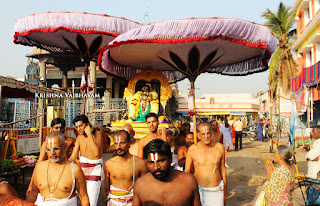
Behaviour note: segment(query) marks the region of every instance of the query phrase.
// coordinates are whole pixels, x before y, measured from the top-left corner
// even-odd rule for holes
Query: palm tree
[[[290,7],[286,7],[281,1],[276,14],[268,9],[261,15],[267,19],[265,24],[272,32],[275,37],[279,40],[279,44],[276,49],[270,61],[269,82],[272,98],[278,86],[281,85],[283,89],[287,90],[291,90],[291,79],[297,75],[297,67],[295,62],[292,57],[291,48],[296,38],[296,30],[293,26],[295,22],[295,12],[290,11]]]

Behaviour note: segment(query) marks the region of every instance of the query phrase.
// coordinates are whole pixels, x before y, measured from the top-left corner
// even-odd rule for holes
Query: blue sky
[[[0,0],[0,26],[1,30],[0,35],[0,76],[24,77],[27,60],[25,54],[32,52],[32,48],[20,45],[13,44],[13,37],[14,33],[13,28],[15,21],[22,17],[36,13],[51,11],[65,11],[84,12],[104,14],[126,18],[138,22],[155,22],[163,20],[196,17],[216,17],[237,18],[262,24],[266,21],[260,16],[267,8],[275,12],[280,2],[288,6],[292,6],[295,0],[219,0],[221,1],[213,0],[149,0],[120,0],[116,1],[104,0],[87,1],[79,0],[61,0],[49,1],[31,0],[27,1],[17,0]],[[197,96],[206,93],[252,93],[267,89],[267,83],[268,71],[259,74],[255,74],[244,77],[230,77],[214,74],[203,74],[199,76],[195,83]],[[183,93],[187,93],[189,85],[188,79],[179,83],[179,88],[182,88]]]

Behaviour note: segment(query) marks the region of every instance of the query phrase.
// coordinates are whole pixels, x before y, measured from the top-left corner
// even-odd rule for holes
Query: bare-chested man
[[[129,133],[130,137],[130,142],[129,153],[132,155],[138,156],[138,140],[134,138],[135,134],[135,132],[132,126],[133,125],[128,124],[124,124],[126,125],[123,125],[122,130],[124,130]],[[110,153],[115,152],[116,148],[114,143],[112,146],[107,147],[105,151],[106,153]]]
[[[213,141],[217,142],[215,141],[217,141],[222,144],[223,144],[223,133],[219,131],[219,125],[217,121],[215,120],[214,119],[211,123],[211,129],[213,137]]]
[[[227,198],[227,191],[226,189],[227,181],[225,163],[225,150],[222,144],[215,141],[212,134],[211,125],[208,123],[200,123],[197,128],[201,141],[198,143],[189,147],[187,154],[185,167],[185,171],[190,173],[192,165],[194,166],[194,175],[199,185],[199,190],[202,206],[208,206],[214,205],[220,206],[225,205]]]
[[[177,158],[179,166],[184,168],[185,168],[185,162],[188,149],[193,143],[194,145],[194,134],[191,132],[190,132],[186,134],[185,141],[186,142],[185,146],[180,147],[178,150]]]
[[[96,206],[100,192],[101,182],[102,165],[103,163],[102,159],[103,145],[103,139],[102,134],[103,128],[100,128],[100,131],[98,130],[93,131],[87,116],[83,115],[78,115],[80,116],[76,116],[73,122],[77,130],[78,134],[74,149],[72,154],[69,160],[76,161],[78,156],[80,156],[79,162],[82,169],[84,173],[86,178],[87,188],[90,204],[92,206]]]
[[[124,130],[119,130],[114,133],[113,137],[115,145],[117,155],[111,159],[105,162],[104,166],[105,180],[104,190],[103,197],[104,205],[106,205],[107,199],[107,195],[109,200],[108,202],[108,206],[123,206],[132,205],[133,197],[133,187],[136,180],[147,173],[147,169],[145,163],[141,158],[134,156],[129,153],[130,141],[130,135]]]
[[[170,145],[171,137],[169,136],[167,136],[166,129],[165,127],[159,127],[159,130],[161,130],[161,134],[162,135],[158,134],[158,124],[159,126],[158,116],[154,113],[150,113],[146,115],[146,120],[148,129],[150,130],[150,134],[146,135],[146,136],[139,140],[138,144],[139,148],[138,157],[143,158],[143,149],[151,140],[156,139],[161,139],[164,141],[169,142]]]
[[[144,157],[149,173],[138,179],[134,187],[134,196],[133,205],[136,206],[144,205],[165,206],[192,206],[190,205],[196,206],[200,205],[200,201],[197,182],[193,176],[184,172],[175,170],[170,166],[172,159],[170,145],[159,138],[151,141],[144,147],[143,152]]]
[[[77,206],[76,191],[82,205],[89,205],[89,201],[87,193],[85,178],[84,174],[79,165],[67,160],[65,156],[65,143],[63,134],[60,132],[52,132],[48,134],[45,142],[46,152],[48,156],[48,160],[42,161],[37,164],[34,173],[34,180],[30,192],[27,197],[27,201],[32,202],[36,202],[36,204],[40,206],[44,205],[67,206]]]
[[[51,121],[51,126],[50,130],[51,132],[55,131],[64,133],[66,124],[64,119],[58,118],[56,118]],[[76,140],[75,138],[69,137],[65,137],[66,150],[65,154],[67,159],[70,157],[72,148],[73,147]],[[46,151],[46,144],[42,144],[41,149],[40,147],[40,152],[38,160],[38,163],[45,160],[47,156]],[[26,197],[31,190],[31,186],[33,183],[33,175],[32,177],[29,186],[27,190],[26,195]]]

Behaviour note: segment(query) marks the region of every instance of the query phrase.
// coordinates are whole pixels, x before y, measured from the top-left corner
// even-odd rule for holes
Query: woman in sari
[[[223,121],[225,122],[220,125],[220,132],[223,133],[223,144],[225,148],[225,150],[227,150],[228,152],[229,149],[234,150],[233,141],[232,142],[231,128],[229,124],[228,123],[227,119],[226,119]]]
[[[292,194],[294,182],[294,175],[292,167],[289,165],[289,161],[293,155],[291,147],[288,145],[279,145],[277,149],[275,156],[275,161],[280,165],[276,169],[271,161],[266,161],[267,178],[267,182],[264,186],[263,190],[265,193],[265,200],[266,206],[287,206],[292,205]]]

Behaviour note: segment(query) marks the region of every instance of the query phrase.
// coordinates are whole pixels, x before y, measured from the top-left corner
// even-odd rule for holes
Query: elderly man
[[[60,132],[64,133],[66,124],[65,125],[65,120],[60,118],[56,118],[51,121],[51,126],[50,131],[52,132],[57,131],[55,132]],[[71,154],[71,148],[74,146],[75,140],[76,142],[75,138],[69,137],[65,137],[66,150],[65,154],[68,159]],[[40,149],[40,152],[38,160],[38,162],[44,161],[45,160],[47,156],[46,151],[46,145],[44,144],[43,143]],[[27,196],[31,189],[31,186],[33,182],[33,177],[32,177],[28,188],[26,193],[26,197]]]
[[[133,197],[133,187],[136,180],[140,177],[147,173],[147,169],[145,163],[141,158],[134,156],[129,153],[130,141],[130,135],[124,130],[119,130],[114,133],[113,137],[115,145],[117,155],[104,163],[104,167],[105,181],[103,197],[104,205],[106,205],[107,195],[109,200],[108,202],[108,206],[121,206],[132,205]]]
[[[102,134],[103,130],[100,126],[100,130],[93,130],[87,116],[83,115],[78,115],[80,116],[76,116],[73,122],[77,130],[78,135],[73,152],[69,159],[72,161],[76,161],[78,156],[80,155],[79,163],[84,173],[86,178],[87,188],[89,198],[91,206],[96,206],[100,192],[101,182],[102,165],[103,163],[102,159],[103,145],[103,139]]]
[[[199,185],[199,190],[201,202],[202,206],[209,206],[213,205],[218,206],[222,206],[226,203],[227,197],[227,189],[226,191],[227,180],[225,164],[225,150],[223,145],[215,140],[212,134],[211,124],[207,123],[200,123],[197,128],[201,141],[198,143],[190,146],[188,150],[186,159],[185,168],[186,172],[190,173],[193,164],[194,167],[194,175]]]
[[[133,204],[134,206],[147,205],[165,206],[170,205],[196,206],[200,205],[200,201],[197,182],[192,175],[179,171],[175,170],[170,166],[172,159],[170,145],[166,142],[160,139],[154,139],[145,146],[143,150],[143,154],[149,173],[138,179],[134,187],[134,197]]]
[[[82,205],[89,205],[89,199],[88,199],[85,181],[85,177],[80,167],[76,164],[66,159],[65,154],[65,142],[63,134],[60,132],[52,132],[48,134],[45,142],[46,152],[49,159],[38,163],[34,171],[34,179],[30,192],[27,197],[27,201],[31,202],[35,202],[35,204],[40,206],[44,205],[67,206],[77,206],[76,192]],[[35,201],[37,197],[37,201]]]
[[[150,131],[150,134],[147,135],[141,139],[138,143],[139,148],[138,157],[143,158],[143,149],[151,140],[156,139],[161,139],[165,141],[170,143],[171,139],[171,137],[169,136],[167,136],[166,129],[165,127],[160,127],[161,134],[162,135],[158,134],[158,124],[159,126],[158,116],[154,113],[150,113],[146,115],[147,126]]]

